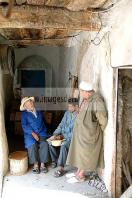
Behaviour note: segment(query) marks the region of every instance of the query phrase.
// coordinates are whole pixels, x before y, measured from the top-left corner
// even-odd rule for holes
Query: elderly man
[[[44,173],[45,173],[48,171],[45,165],[45,163],[47,163],[49,158],[48,143],[47,144],[46,140],[48,137],[47,131],[44,123],[42,113],[41,111],[37,111],[34,106],[34,97],[24,97],[21,102],[20,110],[23,111],[21,117],[21,122],[24,133],[25,148],[26,147],[28,151],[29,162],[30,164],[34,164],[33,169],[33,173],[34,173],[38,174],[40,171]],[[40,163],[40,170],[39,167],[39,161]]]
[[[85,171],[95,171],[98,167],[103,168],[104,168],[103,152],[103,132],[107,124],[107,112],[105,106],[104,100],[103,99],[99,94],[94,92],[92,85],[84,81],[82,81],[79,86],[80,92],[80,97],[82,98],[82,102],[80,106],[80,110],[78,115],[74,126],[73,135],[67,159],[67,164],[78,168],[76,173],[71,174],[67,175],[69,184],[70,183],[74,183],[81,182],[85,180]]]

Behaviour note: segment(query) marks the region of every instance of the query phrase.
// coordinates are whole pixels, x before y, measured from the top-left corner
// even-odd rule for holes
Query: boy
[[[68,101],[68,109],[65,113],[63,118],[57,129],[54,131],[53,135],[49,140],[61,139],[65,139],[62,143],[60,147],[60,151],[59,156],[58,158],[57,152],[54,146],[53,147],[49,141],[49,148],[52,161],[52,168],[55,168],[57,165],[58,163],[59,168],[56,172],[55,170],[54,176],[57,177],[63,176],[65,172],[64,169],[69,148],[72,136],[72,133],[74,125],[75,120],[77,115],[78,105],[78,99],[76,98],[70,98]]]

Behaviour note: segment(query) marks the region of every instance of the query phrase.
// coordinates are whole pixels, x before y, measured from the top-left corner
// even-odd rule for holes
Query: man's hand
[[[36,141],[39,141],[39,137],[38,136],[35,132],[32,132],[32,135]]]

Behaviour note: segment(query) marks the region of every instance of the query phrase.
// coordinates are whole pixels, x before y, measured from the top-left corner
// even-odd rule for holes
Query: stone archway
[[[23,70],[45,70],[45,72],[48,77],[46,80],[46,87],[50,87],[52,84],[52,68],[50,64],[44,57],[37,55],[32,55],[30,56],[29,56],[23,59],[19,65],[18,66],[16,70],[15,79],[14,86],[18,86],[17,87],[21,86],[20,77],[20,72]]]

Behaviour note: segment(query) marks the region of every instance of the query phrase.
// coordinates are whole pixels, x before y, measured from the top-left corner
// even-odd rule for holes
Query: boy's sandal
[[[39,168],[33,168],[32,171],[32,173],[37,174],[39,174],[40,173]]]
[[[65,173],[65,171],[63,170],[58,170],[54,172],[54,177],[58,178],[59,177],[63,176]]]
[[[48,171],[49,170],[45,167],[41,167],[40,169],[41,173],[47,173]]]

